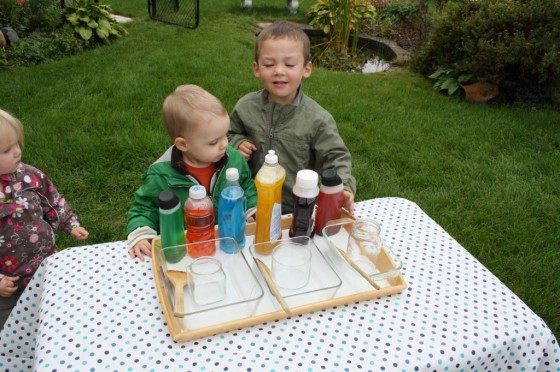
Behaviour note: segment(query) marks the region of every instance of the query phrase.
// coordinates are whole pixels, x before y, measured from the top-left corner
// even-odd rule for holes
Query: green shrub
[[[114,39],[126,34],[126,30],[109,13],[109,6],[92,1],[76,0],[67,3],[65,8],[61,11],[59,0],[0,0],[0,25],[12,27],[18,34],[20,41],[6,48],[0,48],[0,67],[12,67],[33,65],[47,61],[59,59],[65,56],[75,54],[85,49],[94,47],[100,43],[107,43]]]
[[[47,33],[35,32],[22,39],[16,44],[9,48],[0,49],[0,67],[4,67],[27,66],[41,63],[47,61],[56,60],[66,56],[78,53],[87,47],[87,43],[77,40],[72,29],[64,28],[52,33]]]
[[[71,4],[67,4],[63,12],[66,21],[73,27],[75,32],[84,40],[89,41],[90,39],[95,42],[103,42],[107,43],[126,34],[126,30],[110,15],[110,7],[104,4],[96,3],[86,0],[74,0]]]
[[[401,47],[408,50],[415,50],[418,46],[422,44],[426,37],[427,31],[429,27],[429,18],[424,7],[421,6],[419,0],[373,0],[378,13],[377,21],[372,26],[371,33],[380,37],[393,40]]]
[[[310,24],[315,28],[321,30],[328,35],[330,39],[328,47],[337,53],[347,54],[351,35],[353,34],[351,54],[355,54],[357,49],[357,44],[361,27],[367,22],[373,21],[376,16],[376,9],[366,0],[319,0],[307,11],[311,19]]]
[[[408,21],[416,16],[419,10],[419,6],[416,2],[404,1],[392,1],[382,8],[379,9],[379,17],[385,20],[395,26],[401,25],[403,23]]]
[[[62,21],[60,6],[60,2],[56,0],[0,0],[0,25],[12,27],[17,32],[19,37],[24,37],[34,32],[40,31],[43,32],[52,32],[61,26]]]
[[[425,45],[412,57],[411,68],[428,76],[438,69],[446,69],[473,75],[480,81],[485,81],[499,84],[501,93],[505,93],[507,100],[552,101],[560,89],[560,2],[556,0],[488,0],[482,1],[466,0],[456,4],[449,3],[440,17],[435,20]]]

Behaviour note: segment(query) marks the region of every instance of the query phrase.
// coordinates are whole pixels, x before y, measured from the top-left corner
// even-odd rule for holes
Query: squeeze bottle
[[[189,198],[185,201],[184,210],[185,223],[187,230],[186,238],[189,243],[203,242],[209,240],[215,239],[214,213],[212,200],[206,194],[206,189],[200,185],[194,185],[189,190]],[[215,240],[204,244],[197,244],[189,246],[188,253],[193,258],[197,258],[203,256],[213,256],[215,253]]]
[[[182,211],[179,198],[170,190],[164,190],[159,195],[159,216],[160,228],[161,244],[166,261],[171,263],[175,263],[181,260],[185,256],[186,252],[184,245],[185,241],[184,225]]]
[[[293,206],[293,218],[291,227],[288,235],[291,237],[305,236],[312,237],[314,232],[313,228],[314,224],[314,218],[315,206],[317,201],[317,197],[319,193],[318,180],[318,174],[312,170],[305,169],[297,172],[296,181],[293,190],[293,197],[294,201]]]
[[[220,195],[218,206],[218,224],[220,237],[232,237],[236,242],[240,249],[243,249],[245,245],[245,228],[246,226],[245,219],[246,199],[244,195],[244,191],[239,184],[239,171],[235,168],[228,168],[226,171],[226,185]],[[236,248],[232,241],[226,240],[221,243],[221,249],[227,253],[235,253]]]
[[[341,213],[344,197],[343,186],[343,182],[334,169],[328,169],[322,172],[322,177],[315,218],[315,233],[322,236],[323,232],[323,229],[329,221],[339,219],[341,218]]]
[[[258,172],[255,178],[255,184],[257,191],[257,213],[256,224],[255,243],[260,243],[272,241],[280,239],[282,234],[281,219],[282,186],[286,176],[286,171],[278,162],[278,158],[274,150],[270,150],[265,157],[265,162]],[[275,244],[260,244],[261,254],[270,254]]]

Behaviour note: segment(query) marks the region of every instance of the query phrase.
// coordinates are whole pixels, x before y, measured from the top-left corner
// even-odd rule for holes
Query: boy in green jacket
[[[232,146],[238,149],[248,161],[254,177],[262,165],[268,150],[275,150],[280,164],[287,170],[282,192],[282,213],[291,213],[293,206],[292,189],[295,183],[297,172],[302,169],[311,169],[321,174],[324,169],[334,168],[344,182],[344,207],[352,214],[357,183],[351,173],[351,156],[340,135],[332,115],[302,92],[301,79],[311,76],[312,66],[310,59],[310,41],[304,31],[297,25],[284,21],[271,23],[258,35],[256,43],[256,55],[253,64],[254,75],[262,81],[264,89],[247,95],[238,101],[231,114],[231,124],[228,137]]]
[[[143,176],[143,185],[136,191],[132,208],[128,211],[128,223],[127,227],[129,255],[133,258],[138,257],[142,262],[145,255],[151,256],[151,240],[159,234],[159,195],[162,190],[171,189],[178,197],[183,205],[188,196],[189,188],[194,185],[203,185],[214,202],[214,212],[217,224],[217,211],[219,196],[226,183],[225,170],[233,167],[238,169],[240,186],[244,189],[247,200],[247,209],[256,207],[256,190],[247,162],[239,152],[228,145],[227,133],[229,126],[229,119],[227,111],[221,102],[210,93],[195,85],[182,85],[166,98],[163,107],[163,117],[165,126],[174,143],[147,171]]]

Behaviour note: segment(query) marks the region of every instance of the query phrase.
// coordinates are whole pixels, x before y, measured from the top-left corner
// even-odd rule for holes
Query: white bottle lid
[[[278,157],[275,153],[275,150],[269,150],[267,155],[265,157],[265,162],[268,164],[273,165],[278,163]]]
[[[297,172],[296,185],[302,188],[307,189],[313,189],[317,187],[318,183],[318,173],[312,170],[305,169]]]
[[[189,190],[189,197],[193,199],[201,199],[205,197],[206,197],[206,190],[204,186],[198,185],[193,185]]]
[[[236,181],[239,179],[239,172],[237,168],[228,168],[226,171],[226,180],[231,182]]]

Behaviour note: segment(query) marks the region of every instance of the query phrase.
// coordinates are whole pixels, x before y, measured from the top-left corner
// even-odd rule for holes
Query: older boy
[[[344,184],[344,207],[352,213],[357,182],[351,174],[351,156],[340,135],[332,115],[302,92],[301,81],[311,75],[312,65],[310,58],[310,41],[304,31],[298,26],[289,22],[281,21],[267,26],[257,37],[255,61],[253,63],[253,74],[263,82],[264,89],[247,95],[238,101],[231,114],[231,124],[228,136],[232,146],[238,149],[248,162],[254,177],[264,162],[265,156],[270,149],[275,150],[281,165],[286,168],[287,174],[283,187],[282,200],[282,213],[291,213],[293,206],[292,189],[295,183],[297,171],[303,169],[312,169],[320,173],[327,168],[334,168],[342,179]]]
[[[229,126],[229,119],[226,109],[218,99],[203,89],[195,85],[182,85],[166,98],[163,107],[163,117],[166,129],[175,143],[143,174],[143,185],[136,191],[133,205],[128,214],[128,224],[127,228],[129,255],[144,260],[144,255],[151,256],[151,240],[159,234],[159,192],[170,188],[179,198],[183,204],[188,197],[188,192],[191,186],[201,184],[206,188],[208,194],[213,200],[216,219],[219,196],[226,183],[225,170],[235,166],[239,171],[239,181],[247,199],[247,208],[256,207],[256,191],[247,162],[239,152],[228,145],[227,133]]]

